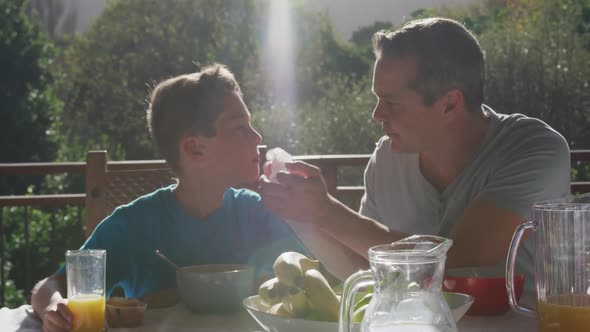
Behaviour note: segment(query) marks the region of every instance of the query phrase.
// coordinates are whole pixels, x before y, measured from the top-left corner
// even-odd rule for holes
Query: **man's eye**
[[[400,111],[403,109],[401,105],[393,102],[386,102],[387,107],[391,110],[395,112]]]
[[[397,105],[394,103],[390,101],[385,100],[384,103],[387,107],[391,109],[395,109]]]

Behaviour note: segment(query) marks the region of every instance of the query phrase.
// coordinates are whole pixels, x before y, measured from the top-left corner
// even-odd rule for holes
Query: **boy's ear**
[[[180,147],[182,154],[189,159],[198,160],[203,158],[206,152],[206,145],[199,137],[191,136],[187,136],[181,139]]]

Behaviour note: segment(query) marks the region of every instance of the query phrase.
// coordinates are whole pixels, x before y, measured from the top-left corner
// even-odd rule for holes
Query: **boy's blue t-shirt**
[[[260,195],[247,189],[228,189],[224,194],[222,206],[205,219],[195,219],[181,208],[172,191],[175,186],[170,186],[141,197],[134,201],[118,208],[98,225],[80,249],[106,249],[106,293],[108,297],[116,285],[123,288],[127,297],[136,298],[157,291],[176,287],[175,271],[161,260],[154,252],[158,249],[178,265],[183,266],[206,264],[250,264],[256,268],[257,275],[272,274],[272,266],[276,258],[284,251],[296,251],[309,256],[309,252],[286,224],[271,214],[263,207]],[[66,267],[62,266],[57,272],[64,274]]]

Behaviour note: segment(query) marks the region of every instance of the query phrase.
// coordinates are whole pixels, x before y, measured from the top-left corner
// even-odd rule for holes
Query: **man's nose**
[[[384,121],[383,114],[380,103],[378,102],[375,107],[372,113],[372,119],[377,122],[382,122]]]

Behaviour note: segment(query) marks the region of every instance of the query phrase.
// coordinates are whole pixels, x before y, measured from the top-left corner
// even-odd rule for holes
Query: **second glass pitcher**
[[[361,328],[361,332],[392,331],[406,331],[439,332],[456,331],[455,321],[441,290],[445,266],[446,254],[452,244],[452,240],[434,236],[415,235],[390,244],[376,246],[369,249],[369,257],[371,270],[357,272],[348,278],[344,284],[341,302],[339,332],[346,332],[350,331],[355,295],[359,289],[374,284],[374,294],[365,312]]]
[[[507,288],[511,306],[514,310],[527,316],[538,317],[539,321],[539,331],[590,331],[590,193],[566,198],[535,203],[532,208],[532,220],[519,226],[516,231],[511,244],[507,266]],[[517,302],[514,293],[513,277],[517,250],[522,237],[526,229],[533,230],[534,248],[535,282],[537,293],[537,306],[535,310],[520,306]]]

